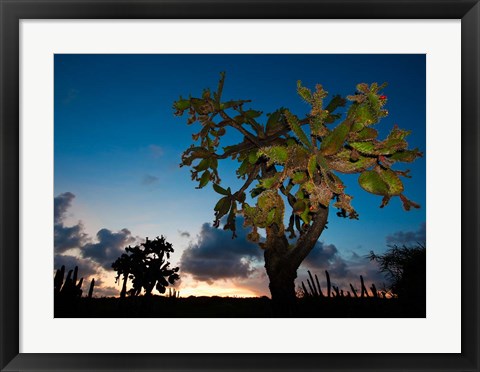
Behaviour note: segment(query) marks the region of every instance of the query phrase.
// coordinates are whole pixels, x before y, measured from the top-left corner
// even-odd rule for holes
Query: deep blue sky
[[[114,230],[129,228],[133,235],[145,236],[168,235],[181,251],[187,243],[178,238],[178,230],[199,233],[202,223],[213,221],[213,207],[217,196],[210,187],[197,191],[186,168],[179,169],[180,155],[191,143],[191,133],[198,131],[198,126],[186,126],[186,117],[173,117],[172,103],[181,95],[199,96],[205,87],[216,88],[220,71],[227,71],[223,99],[252,99],[250,107],[268,113],[283,106],[302,117],[310,110],[296,94],[296,80],[302,80],[303,84],[313,89],[316,83],[321,83],[330,94],[352,95],[358,82],[389,82],[384,94],[388,96],[389,116],[376,125],[381,137],[386,136],[394,123],[413,132],[408,139],[410,147],[419,147],[424,153],[426,146],[425,55],[148,55],[55,55],[55,149],[55,195],[66,192],[76,194],[71,220],[82,220],[88,233],[93,235],[102,227]],[[368,194],[357,186],[356,176],[347,176],[347,193],[354,196],[353,204],[360,216],[359,222],[331,216],[328,229],[320,239],[335,245],[343,252],[354,250],[361,255],[372,249],[378,251],[386,248],[386,236],[399,231],[416,231],[425,220],[425,157],[412,164],[407,164],[413,178],[405,181],[405,195],[422,205],[422,209],[404,212],[397,197],[385,209],[379,209],[381,197]],[[221,177],[226,186],[236,184],[236,178],[230,175],[234,167],[225,164]]]

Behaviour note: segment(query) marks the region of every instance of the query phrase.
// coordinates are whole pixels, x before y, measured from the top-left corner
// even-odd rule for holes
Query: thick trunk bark
[[[124,275],[123,282],[122,290],[120,296],[120,298],[125,298],[126,296],[126,292],[128,276],[128,273]]]
[[[269,288],[271,293],[273,305],[274,315],[284,317],[294,315],[296,298],[295,293],[295,279],[297,275],[296,270],[272,271],[270,269],[269,278],[270,279]]]
[[[267,228],[267,240],[265,244],[265,267],[270,281],[269,286],[272,298],[275,315],[280,316],[287,316],[292,312],[295,300],[295,294],[294,281],[296,277],[296,269],[288,260],[288,253],[289,251],[288,242],[284,234],[280,232],[277,224]]]
[[[321,234],[326,224],[328,215],[328,209],[324,208],[318,212],[315,216],[311,226],[297,241],[295,247],[289,247],[288,241],[284,233],[280,231],[279,227],[275,224],[267,228],[267,238],[265,244],[265,266],[270,282],[269,286],[272,298],[274,313],[277,316],[292,316],[295,310],[295,280],[297,276],[297,270],[301,263],[313,248]]]

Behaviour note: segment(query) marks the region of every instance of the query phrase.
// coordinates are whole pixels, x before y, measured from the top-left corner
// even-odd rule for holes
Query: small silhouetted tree
[[[369,256],[370,260],[378,263],[380,271],[384,273],[389,283],[389,289],[401,299],[425,299],[426,291],[426,248],[422,245],[411,247],[404,246],[400,247],[394,245],[382,255],[378,255],[371,251]]]
[[[147,296],[151,295],[153,289],[156,288],[159,293],[165,293],[167,287],[174,284],[179,278],[178,272],[180,268],[176,267],[171,268],[169,263],[170,253],[174,252],[172,244],[167,242],[165,238],[162,236],[150,241],[147,236],[145,243],[133,247],[129,246],[125,248],[126,253],[122,254],[111,266],[117,272],[116,283],[123,277],[123,284],[120,296],[122,298],[126,297],[128,279],[132,279],[132,287],[129,293],[134,296],[140,295],[142,288]]]
[[[279,308],[289,308],[296,297],[294,283],[299,266],[313,248],[326,225],[330,207],[336,208],[338,217],[357,219],[358,215],[351,203],[352,197],[345,192],[345,186],[336,173],[357,173],[360,186],[366,191],[383,197],[381,207],[386,206],[392,197],[399,196],[406,211],[420,206],[403,196],[404,186],[400,177],[407,177],[409,173],[392,168],[398,162],[412,162],[423,154],[417,149],[410,150],[405,139],[411,133],[395,126],[384,140],[379,140],[377,130],[372,127],[389,114],[385,108],[387,97],[380,92],[385,85],[361,83],[356,86],[356,92],[345,99],[338,95],[332,97],[326,106],[327,92],[318,84],[314,92],[298,83],[297,92],[312,108],[302,119],[283,107],[270,114],[265,123],[259,122],[262,112],[245,108],[248,100],[223,101],[222,97],[224,78],[223,73],[216,92],[205,89],[201,97],[181,98],[174,103],[175,115],[188,114],[188,124],[198,122],[202,129],[192,136],[194,143],[183,153],[181,166],[190,166],[192,179],[199,182],[198,188],[202,188],[212,181],[213,188],[221,197],[215,206],[215,227],[219,226],[221,217],[227,216],[224,228],[232,231],[235,238],[235,219],[237,214],[244,215],[245,225],[253,228],[247,237],[264,249],[265,266],[270,282],[269,286],[272,298]],[[229,158],[238,163],[237,176],[245,181],[237,191],[220,186],[218,162]],[[242,135],[241,142],[228,144],[223,137],[227,131],[235,131]],[[260,242],[259,229],[266,229],[266,241]],[[346,105],[348,99],[351,103],[344,115],[336,110]],[[246,192],[254,199],[254,206],[246,202]],[[290,239],[298,237],[291,245],[287,238],[287,232]],[[289,222],[284,225],[285,217]]]

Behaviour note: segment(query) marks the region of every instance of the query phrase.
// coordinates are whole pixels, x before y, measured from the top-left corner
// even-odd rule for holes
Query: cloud
[[[132,236],[130,231],[125,228],[115,233],[108,229],[104,228],[97,232],[96,237],[98,241],[97,243],[90,243],[83,246],[81,250],[83,257],[89,258],[98,263],[107,270],[111,270],[111,264],[123,253],[125,247],[135,242],[136,239]]]
[[[239,280],[237,279],[234,283],[236,288],[246,289],[247,290],[258,296],[263,296],[265,295],[270,296],[269,285],[269,281],[268,277],[264,268],[263,267],[256,270],[247,278]]]
[[[352,251],[351,253],[351,257],[353,260],[357,260],[361,258],[360,257],[356,252]]]
[[[104,284],[104,280],[100,278],[96,279],[95,280],[95,286],[102,286]]]
[[[318,241],[315,246],[303,262],[301,265],[313,271],[320,271],[328,270],[332,276],[344,278],[349,274],[349,270],[347,261],[339,255],[337,247],[333,244],[328,244]]]
[[[335,258],[338,254],[338,250],[335,245],[331,244],[326,244],[322,242],[318,241],[315,246],[309,254],[304,261],[304,264],[312,266],[324,265]]]
[[[65,192],[67,193],[63,193],[58,196],[54,198],[54,223],[58,223],[62,222],[65,216],[67,209],[69,209],[75,196],[74,194],[70,192]]]
[[[72,260],[71,265],[75,266],[73,260],[75,256],[59,255],[70,249],[77,248],[79,253],[85,262],[89,262],[89,268],[93,268],[96,264],[96,270],[101,267],[110,270],[112,262],[124,252],[124,248],[133,243],[138,239],[133,236],[129,230],[125,228],[117,232],[104,228],[98,231],[96,235],[96,242],[85,233],[82,222],[68,227],[64,225],[64,221],[67,211],[71,206],[75,195],[69,191],[54,198],[54,246],[56,265],[62,260]],[[76,259],[81,261],[81,258]]]
[[[301,265],[298,271],[297,287],[301,286],[302,280],[305,284],[308,277],[307,271],[310,270],[313,275],[317,274],[319,280],[322,288],[326,293],[326,276],[325,271],[328,271],[332,284],[346,291],[350,290],[349,284],[352,283],[356,288],[360,288],[360,274],[364,277],[366,286],[369,287],[371,283],[375,283],[380,289],[385,281],[383,274],[379,272],[377,264],[368,260],[365,256],[362,256],[352,250],[347,258],[342,255],[335,245],[331,244],[327,244],[319,241]]]
[[[421,244],[425,244],[426,240],[426,223],[424,222],[420,224],[418,231],[398,231],[392,234],[387,236],[386,239],[387,244],[412,245]]]
[[[262,261],[263,251],[255,244],[246,240],[246,230],[242,228],[237,228],[237,238],[233,239],[230,231],[215,228],[208,223],[204,223],[199,234],[197,241],[192,243],[183,253],[180,260],[181,273],[190,273],[195,280],[204,281],[211,283],[216,280],[222,279],[243,278],[248,278],[256,271],[256,264]],[[237,226],[243,223],[242,218],[237,218]]]
[[[86,239],[86,234],[83,233],[83,227],[81,223],[70,227],[66,227],[62,224],[54,224],[54,246],[56,252],[64,252],[70,249],[80,247]]]
[[[159,181],[159,178],[155,176],[148,174],[143,177],[142,182],[143,185],[150,185],[155,183]]]
[[[184,250],[179,263],[180,273],[189,276],[196,282],[201,281],[211,284],[217,280],[226,280],[236,287],[249,289],[257,293],[268,293],[268,280],[264,268],[263,252],[257,244],[249,242],[246,238],[247,229],[242,228],[243,218],[239,217],[237,221],[237,238],[232,240],[230,231],[214,228],[210,223],[204,223],[198,236],[191,240],[188,248]],[[117,232],[105,228],[98,231],[94,239],[85,234],[81,222],[71,227],[64,226],[64,219],[76,195],[67,192],[56,197],[54,205],[55,233],[55,268],[59,268],[64,263],[67,269],[72,269],[78,264],[80,276],[95,276],[104,269],[111,271],[111,264],[123,253],[126,246],[135,244],[140,239],[132,235],[129,229],[123,229]],[[325,288],[324,271],[329,270],[333,284],[347,290],[350,283],[359,288],[359,275],[363,275],[367,283],[375,282],[379,288],[384,281],[383,275],[379,273],[376,264],[352,251],[344,257],[335,245],[318,242],[298,270],[297,288],[307,277],[307,269],[318,276],[323,288]],[[69,248],[77,248],[79,257],[62,254]],[[191,239],[191,234],[187,231],[178,230],[180,237]],[[106,289],[103,295],[109,296],[110,292]],[[397,238],[406,234],[394,233]]]
[[[94,292],[93,293],[93,297],[117,297],[120,293],[120,289],[112,286],[100,287],[95,286]]]
[[[149,150],[152,157],[156,159],[160,157],[164,154],[163,148],[157,145],[151,144],[153,145],[149,145]]]
[[[263,251],[255,244],[247,241],[246,236],[247,231],[241,227],[237,231],[238,238],[232,240],[230,232],[214,228],[208,223],[204,223],[198,236],[183,253],[179,263],[182,274],[190,274],[194,280],[206,282],[210,284],[221,279],[229,280],[235,288],[244,288],[259,294],[269,294],[268,287],[268,278],[264,269]],[[301,265],[297,272],[296,287],[301,286],[301,282],[308,278],[307,270],[317,275],[324,291],[326,287],[325,269],[329,272],[333,286],[338,286],[346,291],[350,289],[348,284],[352,283],[356,288],[360,287],[359,275],[363,275],[368,287],[373,281],[379,289],[385,281],[376,264],[352,251],[345,258],[334,244],[328,244],[319,241]],[[237,225],[243,222],[240,217]]]
[[[83,232],[84,228],[81,222],[75,225],[69,227],[65,226],[64,221],[67,211],[71,206],[72,202],[75,197],[74,193],[66,192],[54,198],[54,251],[57,253],[65,252],[69,249],[81,247],[86,241],[87,235]]]

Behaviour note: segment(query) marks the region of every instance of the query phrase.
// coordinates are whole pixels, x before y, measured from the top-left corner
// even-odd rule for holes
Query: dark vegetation
[[[66,300],[78,298],[82,296],[83,290],[82,292],[83,276],[77,283],[78,275],[78,265],[72,271],[70,269],[64,282],[65,274],[65,266],[63,265],[56,273],[54,279],[54,294],[55,298],[66,299]],[[88,293],[88,298],[92,298],[94,288],[95,284],[95,279],[92,279]]]
[[[372,251],[369,256],[370,260],[375,261],[379,264],[380,271],[386,274],[386,277],[389,282],[389,288],[392,293],[400,298],[407,298],[414,302],[425,302],[426,296],[426,247],[422,245],[411,247],[404,246],[400,247],[393,245],[387,252],[382,255],[377,255]]]
[[[300,297],[308,297],[329,298],[333,297],[344,298],[344,297],[349,298],[353,297],[356,298],[366,298],[370,297],[376,298],[380,296],[385,299],[387,292],[384,290],[379,292],[373,282],[370,287],[371,294],[370,296],[364,282],[363,276],[360,274],[360,281],[361,285],[360,290],[360,295],[358,294],[359,290],[357,289],[350,283],[350,290],[345,290],[341,289],[337,286],[332,285],[328,271],[325,271],[327,282],[327,287],[326,294],[323,293],[320,283],[316,274],[315,275],[315,282],[310,271],[308,271],[309,279],[307,279],[308,289],[302,281],[302,287],[299,294]]]
[[[266,297],[246,298],[224,297],[197,297],[177,298],[173,300],[167,297],[153,295],[149,298],[144,296],[128,297],[122,300],[118,298],[94,298],[90,300],[86,298],[81,298],[74,307],[55,307],[55,317],[92,318],[160,318],[164,317],[181,318],[254,318],[275,317],[279,316],[273,310],[271,300]],[[302,298],[296,300],[295,311],[291,317],[328,318],[394,318],[425,317],[425,313],[413,308],[410,304],[399,299],[364,298],[340,297],[331,299]]]
[[[393,247],[383,255],[375,255],[372,251],[370,258],[378,262],[381,270],[387,273],[388,286],[378,289],[373,283],[367,288],[364,278],[360,275],[360,287],[356,288],[352,283],[347,290],[332,285],[329,273],[325,271],[327,282],[326,288],[321,288],[317,274],[308,273],[310,278],[298,289],[296,299],[290,317],[381,318],[390,318],[425,317],[426,249],[422,246],[412,248],[402,247]],[[55,317],[110,318],[126,317],[149,318],[165,317],[186,318],[254,318],[283,316],[275,310],[275,305],[269,297],[253,298],[219,297],[180,297],[180,293],[170,287],[163,297],[147,293],[141,296],[133,295],[126,297],[92,298],[93,280],[88,296],[82,297],[82,280],[76,282],[78,269],[71,270],[64,284],[59,286],[66,268],[62,267],[55,275]]]
[[[127,294],[127,283],[129,279],[132,280],[132,287],[128,292],[129,296],[138,296],[143,288],[145,296],[150,296],[154,288],[161,294],[165,293],[168,286],[174,284],[179,278],[178,272],[180,268],[176,267],[170,268],[170,264],[167,260],[174,251],[172,244],[166,241],[165,237],[162,236],[150,241],[147,236],[145,243],[133,247],[129,246],[125,248],[126,253],[122,254],[111,266],[117,272],[116,283],[123,277],[123,286],[119,297],[124,298]]]

